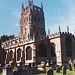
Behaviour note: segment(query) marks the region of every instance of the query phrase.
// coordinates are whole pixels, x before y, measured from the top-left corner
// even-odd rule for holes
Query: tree
[[[0,46],[1,48],[1,43],[6,41],[7,40],[12,39],[16,36],[12,35],[8,36],[9,35],[4,35],[0,37]]]

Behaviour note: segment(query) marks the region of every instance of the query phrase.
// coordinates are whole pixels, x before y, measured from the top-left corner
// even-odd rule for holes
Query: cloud
[[[16,10],[11,13],[15,16],[15,17],[20,19],[20,10]]]
[[[64,13],[65,14],[61,14],[61,8],[58,9],[58,13],[60,13],[61,15],[55,17],[57,20],[61,20],[55,24],[51,25],[53,26],[49,26],[46,28],[50,28],[52,33],[58,32],[58,30],[59,24],[63,33],[64,30],[64,32],[67,31],[67,25],[68,25],[71,33],[74,33],[75,27],[75,1],[74,0],[70,1],[67,1],[67,2],[64,0],[63,1],[63,3],[67,5],[65,6],[69,8],[65,10]],[[72,3],[72,1],[73,1],[73,2]],[[65,9],[65,8],[64,7],[64,9]]]
[[[20,13],[21,15],[20,10],[16,9],[18,10],[14,10],[12,13],[13,16],[17,18],[17,21],[21,20],[20,19]],[[17,22],[15,22],[15,25],[17,26],[21,25]]]
[[[18,26],[20,25],[16,23],[15,25]]]

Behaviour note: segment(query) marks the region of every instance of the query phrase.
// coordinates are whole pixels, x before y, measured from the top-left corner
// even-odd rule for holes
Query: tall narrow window
[[[70,38],[66,38],[65,42],[66,46],[66,57],[72,57],[72,40]]]
[[[34,17],[35,21],[37,20],[36,17],[37,16]]]
[[[37,32],[37,38],[38,36],[38,30]]]
[[[47,57],[47,52],[46,47],[44,43],[43,43],[39,45],[39,57]]]
[[[28,46],[26,50],[26,60],[32,60],[32,51],[31,47]]]
[[[27,28],[25,26],[24,30],[25,28],[25,35],[26,37],[26,32]]]
[[[55,45],[53,42],[51,45],[51,57],[56,57]]]
[[[10,51],[10,61],[12,61],[13,57],[13,51]]]
[[[19,61],[21,57],[21,51],[20,47],[17,51],[17,61]]]

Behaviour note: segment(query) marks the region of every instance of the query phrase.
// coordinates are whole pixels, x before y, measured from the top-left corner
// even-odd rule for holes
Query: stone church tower
[[[33,4],[33,0],[29,1],[31,0],[28,0],[28,6],[24,8],[24,6],[22,3],[22,10],[20,22],[20,36],[19,34],[20,38],[24,38],[23,37],[27,39],[32,39],[34,36],[37,40],[38,38],[41,39],[46,37],[45,29],[45,25],[44,21],[45,23],[44,18],[43,5],[41,2],[41,8],[34,5]]]
[[[67,27],[67,32],[61,32],[61,29],[59,25],[59,32],[54,34],[50,34],[50,30],[48,30],[48,34],[46,38],[45,27],[45,21],[43,9],[43,5],[41,2],[41,7],[40,7],[33,5],[33,0],[28,0],[28,6],[24,8],[24,6],[22,3],[22,9],[20,23],[20,30],[19,37],[15,37],[15,38],[9,40],[2,43],[2,47],[5,51],[6,55],[5,64],[9,64],[11,65],[13,64],[14,66],[27,65],[30,63],[33,64],[33,63],[38,64],[36,63],[41,63],[41,61],[43,61],[50,60],[48,61],[55,63],[53,64],[62,65],[65,63],[68,63],[71,57],[72,60],[75,59],[75,36],[71,33],[69,31],[69,27]]]

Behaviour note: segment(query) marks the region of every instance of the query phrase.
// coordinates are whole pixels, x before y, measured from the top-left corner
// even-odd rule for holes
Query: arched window
[[[45,46],[46,45],[42,43],[42,44],[39,45],[39,57],[47,57],[47,51]]]
[[[26,50],[26,60],[32,60],[32,51],[31,47],[28,46]]]
[[[66,38],[65,42],[66,48],[66,57],[72,57],[72,40],[70,38]]]
[[[53,42],[51,45],[51,57],[56,57],[55,45]]]
[[[37,38],[38,36],[38,30],[37,32]]]
[[[12,61],[13,57],[13,51],[10,51],[10,61]]]
[[[36,22],[37,19],[35,15],[34,19]]]
[[[19,61],[21,57],[21,51],[20,47],[17,51],[17,61]]]
[[[38,16],[38,22],[40,22],[40,18]]]

